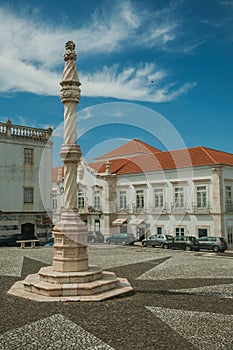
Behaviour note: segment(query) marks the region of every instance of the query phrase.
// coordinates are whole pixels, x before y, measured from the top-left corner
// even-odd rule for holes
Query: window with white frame
[[[200,208],[205,208],[207,205],[207,187],[204,185],[200,185],[202,186],[197,186],[196,189],[197,203],[197,207]]]
[[[158,235],[162,235],[163,233],[163,227],[161,226],[157,226],[156,229],[156,234]]]
[[[205,227],[207,228],[203,227],[199,227],[198,229],[197,227],[198,238],[205,237],[207,237],[208,236],[209,228]]]
[[[120,205],[120,209],[126,209],[127,205],[127,194],[125,190],[120,190],[119,195],[120,204],[119,202]]]
[[[183,187],[175,187],[175,207],[179,208],[183,208],[184,206],[184,191]]]
[[[163,189],[161,188],[157,189],[155,189],[154,192],[154,198],[155,208],[162,208],[164,205],[164,198]]]
[[[99,210],[101,210],[101,199],[100,190],[94,190],[94,209]]]
[[[85,200],[84,193],[83,191],[78,191],[78,208],[84,208],[85,204]]]
[[[33,203],[33,188],[31,187],[24,187],[24,203]]]
[[[136,190],[136,208],[140,208],[140,209],[144,208],[145,201],[144,190],[142,189],[143,190],[139,189],[141,190]]]
[[[175,230],[175,235],[178,236],[184,236],[185,234],[185,228],[183,227],[176,227]]]

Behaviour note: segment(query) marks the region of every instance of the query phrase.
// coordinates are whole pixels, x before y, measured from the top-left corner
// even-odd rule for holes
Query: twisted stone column
[[[77,134],[77,114],[76,109],[80,99],[80,91],[79,86],[81,85],[78,78],[78,74],[75,63],[77,56],[75,50],[75,45],[72,41],[68,41],[65,46],[66,50],[64,54],[65,65],[62,77],[62,82],[59,84],[62,86],[61,93],[61,100],[64,105],[64,143],[61,149],[60,154],[61,158],[64,163],[64,204],[66,209],[77,208],[77,165],[80,161],[81,155],[80,147],[76,144]]]
[[[65,50],[64,57],[65,65],[62,77],[61,86],[61,100],[64,105],[64,143],[61,148],[60,153],[61,158],[64,164],[64,207],[61,214],[61,221],[57,223],[53,230],[54,234],[54,257],[53,262],[54,270],[63,272],[74,271],[82,271],[88,269],[87,242],[87,228],[83,221],[80,219],[77,208],[77,168],[81,158],[81,151],[79,146],[76,142],[77,136],[77,114],[76,109],[80,99],[80,83],[78,78],[78,74],[75,63],[77,56],[75,50],[75,45],[72,41],[68,41],[65,46]]]

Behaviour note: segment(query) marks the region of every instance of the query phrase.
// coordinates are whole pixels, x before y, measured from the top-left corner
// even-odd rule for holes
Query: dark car
[[[196,250],[194,251],[199,251],[199,242],[197,238],[193,236],[178,236],[164,243],[163,243],[162,247],[165,249],[171,248],[174,249],[182,249],[187,251]]]
[[[228,249],[228,246],[226,240],[222,237],[214,237],[210,236],[208,237],[203,237],[199,238],[199,241],[200,249],[212,250],[215,252],[223,252]]]
[[[120,234],[115,234],[111,236],[107,237],[106,242],[109,244],[113,243],[116,244],[128,245],[132,245],[134,244],[136,240],[133,234],[127,233],[118,233]]]
[[[163,247],[163,244],[169,240],[172,240],[173,238],[173,236],[171,235],[152,235],[146,239],[142,240],[142,245],[146,247],[146,246],[150,246],[154,247],[158,246],[159,247]]]
[[[104,241],[104,235],[99,231],[88,231],[88,234],[87,241],[93,243],[99,242],[97,243],[103,243]]]
[[[44,242],[44,246],[51,247],[55,246],[54,245],[54,237],[51,237],[45,244]]]
[[[16,234],[12,235],[0,235],[0,246],[17,246],[18,244],[16,242],[21,239],[22,239],[22,236],[19,234]]]

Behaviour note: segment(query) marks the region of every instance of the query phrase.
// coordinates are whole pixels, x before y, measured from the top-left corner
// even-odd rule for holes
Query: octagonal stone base
[[[91,265],[86,271],[65,273],[54,271],[52,265],[41,269],[37,274],[28,275],[24,281],[16,282],[8,292],[8,293],[13,295],[38,301],[100,301],[115,297],[124,294],[132,293],[133,289],[127,279],[119,278],[112,272],[103,271],[97,267]]]

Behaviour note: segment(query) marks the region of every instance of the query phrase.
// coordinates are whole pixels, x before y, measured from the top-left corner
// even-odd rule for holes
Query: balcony
[[[167,214],[169,211],[169,207],[167,203],[166,203],[162,206],[156,206],[156,207],[152,204],[147,204],[142,207],[140,207],[135,204],[131,204],[124,207],[120,207],[119,204],[116,208],[116,212],[119,213],[125,213],[140,214],[144,213],[153,214]]]
[[[158,206],[150,205],[149,211],[150,213],[159,214],[165,214],[169,213],[170,210],[169,207],[168,203],[164,203],[164,205],[160,206]]]
[[[210,207],[210,202],[207,202],[204,206],[204,204],[201,205],[195,202],[194,201],[192,205],[193,213],[202,214],[206,214],[210,213],[211,205]]]
[[[143,206],[137,206],[136,204],[132,204],[130,210],[131,213],[146,213],[147,211],[147,209],[145,205]]]
[[[148,211],[148,208],[145,207],[147,206],[139,207],[135,204],[129,204],[131,205],[127,205],[123,207],[118,205],[117,207],[116,205],[116,212],[119,213],[144,213]]]
[[[232,213],[233,211],[233,201],[227,201],[225,205],[225,210],[228,214],[229,212]]]
[[[96,207],[89,206],[85,206],[83,207],[79,207],[78,210],[79,214],[89,214],[93,213],[93,214],[97,213],[98,214],[102,213],[102,208],[100,206]]]
[[[86,206],[82,207],[78,207],[78,210],[79,214],[88,214],[89,213],[88,208],[89,207]]]
[[[128,205],[124,206],[116,205],[116,212],[119,213],[129,213],[130,211],[130,206]]]
[[[188,207],[187,203],[179,204],[181,203],[172,203],[170,204],[171,208],[171,213],[174,214],[183,214],[187,212],[188,211]]]

